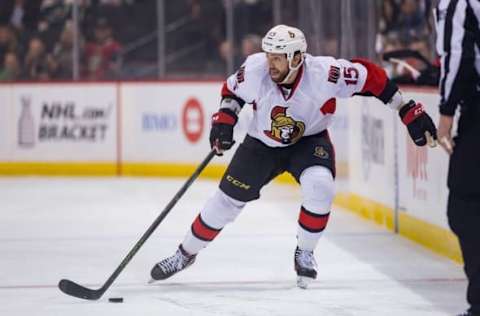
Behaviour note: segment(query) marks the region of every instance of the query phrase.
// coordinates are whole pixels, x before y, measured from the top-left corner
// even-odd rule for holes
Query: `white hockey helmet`
[[[304,60],[303,54],[307,51],[307,43],[303,32],[297,28],[281,24],[274,27],[268,31],[262,41],[262,49],[264,52],[271,53],[286,54],[287,59],[289,64],[290,72],[289,74],[300,67]],[[296,52],[301,52],[301,62],[294,68],[292,64],[293,58]]]

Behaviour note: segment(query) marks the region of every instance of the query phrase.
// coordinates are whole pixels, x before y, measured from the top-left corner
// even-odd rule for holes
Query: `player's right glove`
[[[423,105],[412,100],[411,100],[403,106],[399,111],[399,115],[403,122],[407,127],[410,136],[414,142],[418,146],[423,146],[428,143],[431,147],[435,147],[437,138],[437,131],[435,126],[431,118],[424,110]]]
[[[235,143],[233,139],[233,129],[238,120],[238,117],[235,112],[230,109],[226,108],[222,108],[212,116],[212,125],[209,139],[211,148],[216,150],[216,155],[222,155],[223,151],[230,149],[233,145]]]

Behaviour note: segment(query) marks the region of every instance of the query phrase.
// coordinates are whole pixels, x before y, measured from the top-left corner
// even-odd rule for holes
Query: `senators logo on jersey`
[[[291,117],[286,115],[287,108],[279,106],[275,106],[271,112],[271,116],[272,122],[270,131],[266,130],[264,131],[265,135],[276,141],[277,141],[283,144],[290,144],[294,143],[300,139],[303,135],[305,131],[305,124],[300,121],[296,121]]]

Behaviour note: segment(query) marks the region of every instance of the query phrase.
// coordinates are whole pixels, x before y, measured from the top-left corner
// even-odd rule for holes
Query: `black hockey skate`
[[[316,278],[317,274],[316,267],[317,269],[317,264],[314,256],[313,251],[303,250],[297,247],[295,251],[294,260],[294,264],[297,275],[297,286],[305,290],[311,282]]]
[[[186,252],[181,244],[175,253],[175,254],[162,260],[153,267],[151,271],[152,282],[154,281],[163,280],[168,278],[180,271],[185,269],[191,265],[195,262],[196,255],[191,255]]]

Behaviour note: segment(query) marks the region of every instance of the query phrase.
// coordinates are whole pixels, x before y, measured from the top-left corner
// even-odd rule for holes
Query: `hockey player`
[[[294,252],[294,267],[297,274],[297,285],[304,289],[317,275],[314,251],[328,221],[334,194],[335,154],[327,129],[335,112],[337,97],[346,98],[357,94],[376,97],[393,110],[398,111],[401,119],[405,123],[414,142],[419,146],[424,146],[429,139],[436,140],[436,129],[431,119],[421,105],[412,100],[405,101],[396,85],[389,81],[383,69],[364,59],[345,60],[306,54],[307,45],[304,35],[299,29],[280,24],[268,31],[261,44],[264,52],[250,55],[237,72],[229,77],[223,85],[220,109],[213,116],[209,142],[219,155],[233,146],[233,130],[238,118],[238,114],[246,104],[251,104],[254,114],[247,135],[236,151],[213,197],[209,199],[194,221],[175,254],[157,263],[151,271],[152,280],[164,280],[193,264],[199,251],[213,241],[225,226],[236,218],[247,202],[258,199],[260,189],[278,175],[285,171],[291,174],[301,186],[303,200],[299,211],[297,237],[297,246]]]

